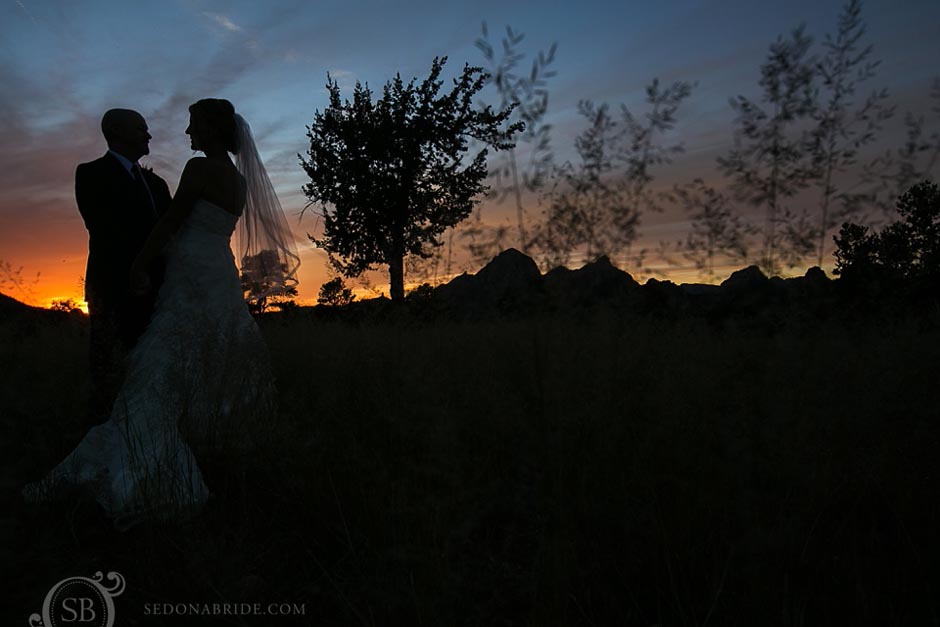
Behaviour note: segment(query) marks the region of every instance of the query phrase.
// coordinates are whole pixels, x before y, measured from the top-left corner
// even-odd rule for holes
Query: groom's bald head
[[[133,161],[137,161],[140,157],[149,153],[149,142],[151,138],[146,122],[141,114],[135,111],[127,109],[110,109],[103,116],[101,122],[101,129],[109,148]]]

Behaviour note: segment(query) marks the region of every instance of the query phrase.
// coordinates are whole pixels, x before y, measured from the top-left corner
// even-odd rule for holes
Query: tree
[[[346,277],[355,277],[381,263],[389,268],[391,297],[394,301],[404,299],[404,257],[409,254],[428,259],[432,248],[442,246],[441,233],[465,219],[487,187],[482,182],[486,175],[486,147],[467,163],[463,162],[470,137],[498,151],[513,147],[512,138],[524,126],[520,122],[501,129],[512,110],[495,113],[491,108],[473,109],[472,98],[483,86],[486,76],[481,69],[466,65],[449,93],[437,96],[443,82],[439,78],[446,59],[434,58],[429,77],[416,87],[415,80],[403,85],[400,75],[385,84],[382,97],[373,103],[371,90],[357,82],[352,101],[341,102],[338,83],[328,76],[329,106],[322,114],[316,110],[313,123],[308,129],[310,148],[301,163],[310,180],[303,189],[310,202],[323,206],[324,234],[310,239],[328,253],[331,265]]]
[[[78,302],[70,297],[63,299],[57,299],[52,301],[49,308],[50,310],[68,313],[82,312]]]
[[[814,173],[806,151],[810,143],[809,133],[805,127],[816,108],[814,85],[814,61],[808,54],[812,41],[799,27],[786,39],[780,37],[771,45],[766,62],[762,65],[760,82],[763,92],[760,104],[741,95],[731,100],[731,105],[737,113],[734,146],[727,156],[718,158],[719,167],[730,178],[738,198],[766,211],[760,264],[767,274],[779,274],[781,257],[791,268],[814,249],[815,231],[809,224],[809,214],[792,212],[785,201],[807,187]]]
[[[579,112],[590,124],[576,139],[575,147],[581,161],[576,166],[568,163],[554,169],[554,186],[548,194],[548,205],[534,239],[546,269],[568,263],[574,251],[581,249],[589,260],[603,254],[612,257],[629,248],[637,238],[642,215],[646,211],[659,209],[650,187],[653,167],[671,162],[672,155],[682,151],[682,145],[661,146],[658,137],[674,127],[677,108],[691,93],[692,84],[678,81],[663,89],[655,78],[646,89],[646,101],[650,109],[639,119],[626,106],[621,106],[622,123],[618,123],[610,113],[607,103],[598,106],[586,99],[579,103]],[[634,266],[642,266],[642,253],[629,261]]]
[[[865,25],[861,18],[861,0],[851,0],[842,8],[835,36],[827,35],[823,45],[826,50],[816,69],[828,98],[824,105],[818,106],[813,115],[817,125],[812,134],[811,152],[814,170],[818,173],[816,183],[820,189],[820,199],[818,225],[817,265],[822,266],[827,236],[839,221],[858,211],[865,194],[852,194],[840,189],[836,177],[855,163],[862,148],[874,141],[884,122],[893,115],[894,109],[885,105],[888,94],[884,89],[871,93],[857,109],[853,99],[860,83],[873,77],[880,62],[870,60],[872,45],[860,49],[860,41],[865,32]],[[833,204],[841,200],[841,212],[835,213]]]
[[[838,236],[834,238],[837,247],[834,273],[847,278],[855,278],[877,276],[892,279],[940,279],[940,188],[935,184],[926,180],[913,186],[897,200],[897,211],[900,219],[884,228],[880,233],[870,233],[868,227],[844,222]]]
[[[576,166],[568,162],[557,168],[553,177],[555,182],[548,195],[548,207],[535,238],[536,245],[541,255],[543,268],[548,269],[560,265],[567,265],[574,250],[584,247],[587,259],[611,253],[614,246],[610,231],[606,228],[614,214],[620,213],[619,208],[626,205],[623,182],[612,177],[615,168],[613,156],[620,134],[606,104],[596,106],[593,102],[582,100],[578,106],[579,113],[589,120],[589,126],[576,138],[575,147],[581,162]]]
[[[279,263],[277,252],[272,250],[264,250],[256,255],[248,255],[243,258],[240,277],[241,283],[245,298],[251,312],[259,314],[264,312],[270,307],[289,307],[298,293],[295,285],[288,278],[287,274],[288,270],[286,264]]]
[[[690,213],[691,223],[691,230],[684,242],[680,242],[680,247],[686,260],[693,262],[702,275],[711,280],[715,277],[716,259],[725,258],[738,263],[746,262],[748,257],[747,238],[754,230],[729,208],[729,202],[725,196],[700,179],[695,179],[691,184],[674,187],[676,202]]]
[[[335,277],[322,285],[319,291],[317,302],[319,304],[331,306],[345,306],[356,300],[351,289],[347,287],[341,277]]]
[[[20,299],[27,301],[35,301],[35,287],[38,283],[40,276],[38,271],[34,277],[28,279],[23,277],[23,267],[14,267],[10,262],[0,259],[0,290],[11,294],[15,292],[19,294]]]
[[[928,127],[928,119],[908,111],[904,116],[905,140],[899,147],[885,151],[863,166],[862,181],[868,183],[867,190],[857,195],[859,204],[871,204],[885,216],[893,215],[895,199],[920,180],[932,178],[940,155],[940,78],[935,78],[931,90],[932,108],[932,127]]]
[[[665,88],[660,87],[658,78],[654,78],[646,90],[646,102],[650,109],[640,120],[625,105],[621,105],[623,122],[625,129],[625,138],[617,158],[625,167],[623,174],[626,186],[626,205],[612,217],[613,231],[617,248],[625,247],[629,249],[636,237],[642,214],[646,211],[662,211],[661,207],[649,188],[654,179],[652,169],[656,166],[672,163],[672,155],[681,154],[685,150],[682,144],[663,146],[658,143],[657,136],[663,135],[674,128],[676,112],[683,101],[690,96],[693,84],[679,81]]]
[[[413,301],[427,301],[431,299],[434,293],[434,287],[429,283],[425,282],[417,286],[408,293],[406,298]]]
[[[495,169],[496,183],[491,195],[500,202],[512,193],[515,203],[519,249],[526,253],[531,243],[527,229],[525,210],[522,197],[523,191],[535,192],[541,188],[551,171],[554,161],[550,143],[551,125],[544,121],[548,105],[547,79],[555,76],[555,72],[547,68],[553,63],[557,43],[553,43],[547,53],[540,51],[534,59],[529,74],[515,74],[516,65],[525,58],[525,54],[517,51],[517,47],[524,39],[525,35],[506,26],[506,34],[501,43],[502,53],[498,58],[490,41],[486,22],[482,26],[482,35],[475,43],[489,65],[487,84],[492,84],[500,96],[500,110],[512,107],[516,118],[526,125],[519,139],[530,145],[529,163],[520,168],[515,147],[507,150]],[[478,223],[464,234],[471,239],[470,252],[479,261],[484,261],[501,251],[505,234],[497,231],[495,241],[496,251],[489,255],[490,245],[478,241],[484,233],[483,225]]]
[[[469,252],[474,263],[478,266],[484,265],[505,249],[510,236],[511,228],[508,223],[488,227],[484,226],[481,217],[477,214],[471,225],[463,229],[460,235],[462,239],[466,241],[465,247]]]

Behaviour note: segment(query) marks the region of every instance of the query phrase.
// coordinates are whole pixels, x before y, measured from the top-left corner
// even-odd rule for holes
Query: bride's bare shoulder
[[[193,157],[187,161],[184,167],[182,176],[194,179],[203,179],[207,173],[208,159],[205,157]]]
[[[192,178],[205,184],[212,185],[223,184],[230,181],[231,171],[234,167],[218,161],[203,156],[191,158],[187,163],[184,169],[184,174],[188,175]]]

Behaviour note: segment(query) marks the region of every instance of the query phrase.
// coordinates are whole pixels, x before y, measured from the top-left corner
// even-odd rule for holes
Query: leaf
[[[481,39],[476,39],[475,46],[480,49],[486,59],[492,61],[493,57],[493,50],[489,43]]]

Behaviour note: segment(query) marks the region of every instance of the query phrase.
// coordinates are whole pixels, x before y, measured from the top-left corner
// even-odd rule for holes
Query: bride
[[[229,242],[238,225],[237,248],[245,265],[251,260],[252,278],[272,291],[293,282],[299,262],[284,215],[262,163],[247,123],[227,100],[203,99],[190,106],[189,134],[193,149],[204,153],[186,164],[170,208],[154,229],[131,270],[131,281],[137,294],[148,290],[146,268],[162,252],[167,268],[150,323],[127,358],[127,374],[108,421],[91,429],[75,449],[40,482],[29,484],[22,490],[28,502],[52,499],[61,484],[87,486],[120,530],[148,517],[179,519],[201,509],[210,494],[187,440],[199,440],[218,447],[222,437],[235,446],[245,446],[251,432],[246,423],[259,424],[276,413],[276,398],[266,345],[244,301],[243,290]]]

